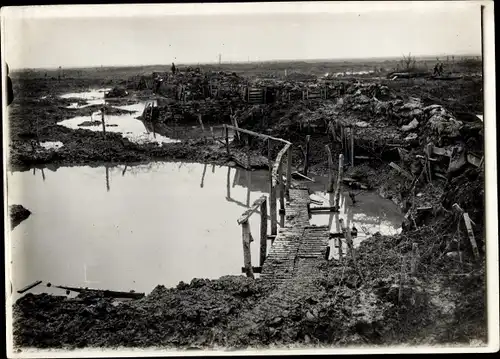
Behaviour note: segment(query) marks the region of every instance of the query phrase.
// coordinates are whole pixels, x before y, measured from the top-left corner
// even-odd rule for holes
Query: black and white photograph
[[[494,352],[499,350],[498,271],[494,17],[492,1],[311,1],[297,2],[11,6],[1,8],[5,283],[7,356],[13,358],[71,357],[141,355],[180,355],[310,353]]]

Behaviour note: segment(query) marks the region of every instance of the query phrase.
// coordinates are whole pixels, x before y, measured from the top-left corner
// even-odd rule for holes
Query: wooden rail
[[[287,144],[291,144],[290,142],[280,138],[278,138],[271,136],[262,134],[242,128],[229,125],[224,125],[225,128],[234,130],[235,131],[255,136],[266,140],[269,139]]]

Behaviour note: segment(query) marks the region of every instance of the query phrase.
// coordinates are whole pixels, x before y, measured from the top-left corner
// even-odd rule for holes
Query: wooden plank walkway
[[[310,226],[308,208],[310,203],[309,192],[307,188],[290,188],[290,199],[285,208],[285,226],[279,230],[278,234],[270,250],[262,268],[261,279],[264,281],[275,284],[280,284],[296,276],[298,273],[311,270],[325,260],[326,253],[329,240],[329,228],[326,226]]]

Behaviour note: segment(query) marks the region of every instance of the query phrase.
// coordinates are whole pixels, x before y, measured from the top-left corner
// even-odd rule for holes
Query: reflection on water
[[[9,203],[21,203],[33,214],[11,232],[14,277],[13,281],[14,291],[38,279],[55,284],[121,290],[151,291],[158,283],[173,287],[181,280],[189,282],[194,277],[216,278],[229,274],[240,275],[243,261],[241,230],[237,220],[247,207],[262,195],[264,191],[250,190],[235,181],[235,177],[246,178],[244,170],[210,165],[183,163],[156,163],[136,166],[70,167],[60,167],[54,172],[45,173],[41,170],[10,173],[9,178]],[[256,214],[249,219],[252,232],[257,239],[260,228],[260,216]],[[45,291],[62,294],[60,290],[40,285],[31,291],[35,293]],[[254,184],[267,177],[256,171],[249,174]],[[258,265],[258,244],[251,247],[253,264]]]
[[[15,291],[36,280],[49,281],[54,284],[118,290],[149,292],[158,284],[174,287],[180,280],[188,282],[193,278],[217,278],[226,274],[240,275],[243,262],[241,228],[237,223],[238,217],[258,198],[269,193],[268,171],[246,171],[242,169],[204,164],[154,162],[135,166],[68,167],[50,168],[49,172],[40,169],[23,172],[12,172],[8,175],[9,191],[9,202],[21,204],[31,211],[32,215],[11,232],[13,286]],[[311,224],[322,225],[330,224],[333,232],[338,232],[338,220],[342,217],[350,228],[354,224],[358,229],[358,237],[353,240],[357,244],[370,233],[379,231],[385,235],[397,231],[401,224],[402,217],[395,205],[371,193],[360,193],[356,205],[352,206],[349,199],[341,195],[341,210],[339,214],[313,214]],[[311,183],[314,200],[328,204],[330,195],[324,192],[325,180],[317,177],[315,183]],[[249,220],[253,237],[260,238],[260,215],[257,211]],[[259,247],[257,239],[252,247],[252,264],[258,267]],[[48,292],[63,294],[60,290],[41,286],[32,289],[33,293]],[[284,216],[279,216],[279,221],[283,226]]]
[[[174,139],[149,131],[142,121],[138,120],[137,118],[145,108],[146,102],[139,102],[131,105],[115,106],[116,108],[133,111],[131,114],[113,115],[105,115],[106,131],[120,133],[126,138],[135,143],[156,143],[161,146],[164,143],[171,143],[180,142],[180,140]],[[84,128],[93,131],[102,132],[101,115],[100,111],[89,113],[89,116],[79,116],[59,122],[57,124],[73,129]],[[77,93],[71,93],[60,96],[66,98],[79,98],[85,100],[88,104],[82,106],[77,103],[70,106],[72,108],[80,108],[95,104],[105,104],[104,93],[108,89],[103,89]],[[83,127],[79,125],[88,121],[92,122],[99,121],[89,126]]]

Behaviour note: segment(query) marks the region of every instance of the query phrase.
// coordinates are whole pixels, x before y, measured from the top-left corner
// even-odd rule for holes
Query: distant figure
[[[435,76],[439,76],[439,63],[436,63],[434,67],[434,70],[433,75]]]
[[[171,71],[172,69],[172,74],[174,74],[175,76],[176,69],[175,65],[172,61]]]

